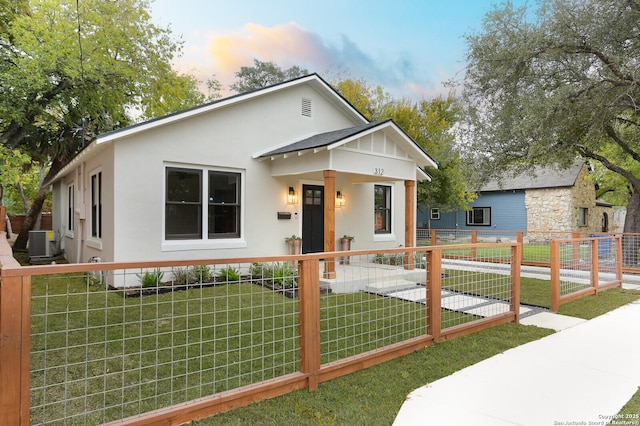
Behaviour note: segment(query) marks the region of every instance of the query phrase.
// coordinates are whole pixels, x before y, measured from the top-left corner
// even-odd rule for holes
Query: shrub
[[[276,263],[273,267],[272,272],[272,276],[274,284],[279,285],[284,288],[296,288],[298,284],[298,273],[297,269],[292,268],[289,264],[285,262],[286,263]]]
[[[209,266],[205,265],[194,265],[192,271],[194,276],[195,282],[205,283],[209,283],[213,281],[214,276],[213,272]]]
[[[240,274],[238,270],[229,266],[220,270],[218,273],[218,278],[219,278],[224,281],[229,282],[239,282],[241,277],[240,278]]]
[[[151,271],[147,271],[143,274],[136,274],[141,283],[143,288],[150,287],[154,287],[160,284],[164,274],[159,268],[154,269],[156,270]]]
[[[179,286],[183,286],[194,283],[197,281],[196,277],[192,268],[186,267],[172,267],[173,281],[174,285]]]

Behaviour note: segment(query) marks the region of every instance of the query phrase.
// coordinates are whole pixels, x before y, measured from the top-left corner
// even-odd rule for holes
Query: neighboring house
[[[437,208],[422,208],[418,215],[418,223],[420,227],[448,229],[488,230],[584,232],[592,233],[613,231],[614,227],[612,205],[596,200],[595,187],[589,176],[588,167],[581,162],[577,162],[564,171],[549,167],[536,169],[533,173],[526,173],[513,177],[505,175],[502,179],[490,182],[483,186],[468,211],[444,212]]]
[[[387,248],[413,244],[415,239],[416,181],[429,178],[420,168],[437,164],[393,121],[370,122],[316,74],[307,76],[252,92],[239,95],[100,135],[63,168],[52,181],[53,195],[53,229],[60,235],[65,257],[72,262],[85,262],[95,256],[104,261],[134,261],[223,258],[288,254],[284,238],[293,234],[304,236],[301,250],[305,253],[336,250],[335,240],[345,234],[354,235],[357,249]]]

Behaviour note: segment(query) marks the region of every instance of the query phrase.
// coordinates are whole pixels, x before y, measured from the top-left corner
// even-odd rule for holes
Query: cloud
[[[183,57],[178,60],[176,65],[179,70],[193,74],[200,80],[205,81],[215,75],[226,91],[235,80],[235,74],[243,66],[252,66],[254,58],[264,61],[274,62],[283,68],[288,68],[296,65],[326,77],[326,73],[341,73],[353,78],[363,78],[371,84],[379,85],[395,96],[405,96],[413,98],[433,97],[434,93],[442,92],[441,88],[436,87],[425,72],[417,72],[413,58],[408,53],[398,54],[394,58],[386,52],[376,57],[371,53],[363,51],[357,44],[345,35],[341,35],[338,45],[333,45],[294,22],[271,27],[250,23],[237,30],[223,34],[213,32],[195,37],[196,44],[187,46]]]

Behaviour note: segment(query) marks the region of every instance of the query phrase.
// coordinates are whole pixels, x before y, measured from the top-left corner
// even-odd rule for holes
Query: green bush
[[[210,267],[206,265],[195,265],[192,269],[193,274],[195,278],[195,282],[208,283],[212,282],[214,278],[214,274]]]
[[[172,267],[173,280],[173,284],[177,286],[183,286],[191,284],[197,282],[197,278],[195,274],[193,269],[189,267]]]
[[[258,262],[252,264],[249,270],[252,279],[264,279],[269,280],[272,284],[280,286],[284,288],[297,288],[298,284],[298,273],[297,269],[290,266],[287,262],[271,264],[265,263],[256,263]]]
[[[144,288],[151,287],[155,287],[160,284],[164,274],[159,268],[154,269],[156,270],[151,271],[147,271],[143,274],[136,274],[136,275]]]
[[[229,267],[228,267],[221,269],[218,273],[218,278],[226,282],[239,282],[241,278],[239,271],[235,268]]]

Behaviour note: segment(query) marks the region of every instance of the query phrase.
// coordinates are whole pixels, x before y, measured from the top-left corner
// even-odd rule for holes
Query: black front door
[[[324,251],[324,187],[313,185],[303,185],[302,236],[302,249],[303,253],[314,253]]]

